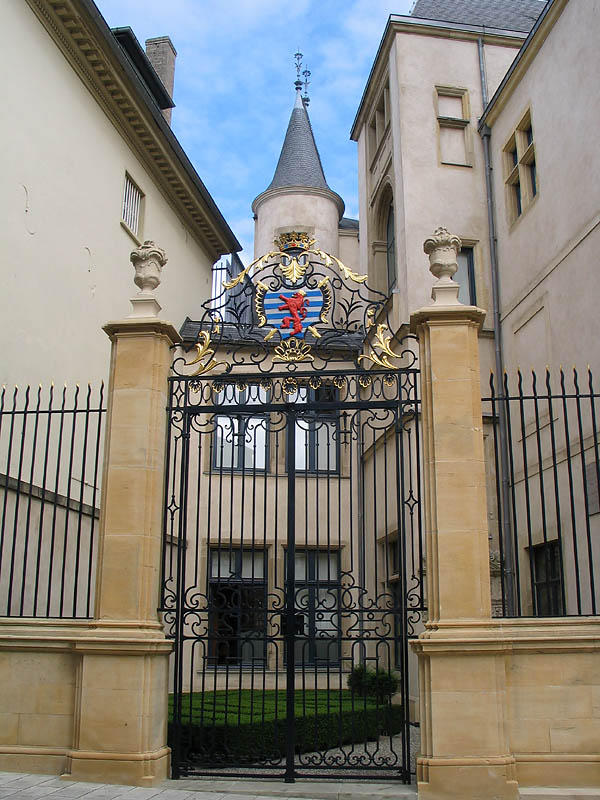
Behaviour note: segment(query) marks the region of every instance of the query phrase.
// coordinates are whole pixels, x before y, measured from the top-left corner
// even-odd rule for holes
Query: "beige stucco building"
[[[148,41],[149,54],[162,73],[162,82],[129,28],[111,32],[92,1],[7,0],[0,11],[7,42],[2,54],[3,72],[9,76],[2,99],[7,121],[3,133],[4,165],[1,198],[1,225],[5,256],[1,308],[4,348],[0,384],[98,383],[107,377],[109,344],[100,327],[119,312],[114,299],[129,297],[132,273],[128,254],[146,238],[156,239],[169,254],[159,298],[174,323],[180,326],[190,307],[190,296],[202,301],[211,295],[211,265],[223,254],[241,249],[236,239],[169,127],[175,49],[167,38]]]

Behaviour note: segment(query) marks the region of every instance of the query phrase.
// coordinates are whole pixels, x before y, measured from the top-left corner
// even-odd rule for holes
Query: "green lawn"
[[[206,726],[247,724],[286,719],[286,690],[222,690],[211,692],[185,694],[182,698],[182,721]],[[353,697],[349,690],[297,690],[295,698],[295,718],[332,714],[338,715],[342,712],[357,712],[377,709],[377,702],[372,698]],[[173,719],[173,695],[169,695],[169,720]]]
[[[240,763],[251,764],[266,760],[279,760],[285,756],[288,736],[286,717],[286,690],[225,690],[182,695],[182,726],[173,726],[173,695],[169,696],[169,735],[177,737],[178,744],[187,757],[210,763]],[[295,697],[295,753],[323,751],[350,743],[358,743],[375,740],[381,735],[392,735],[401,731],[403,722],[402,707],[398,705],[378,705],[375,699],[358,697],[347,690],[297,690]]]

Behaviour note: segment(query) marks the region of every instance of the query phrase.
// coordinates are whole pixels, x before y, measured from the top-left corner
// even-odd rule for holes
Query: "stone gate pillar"
[[[423,244],[436,280],[432,293],[433,304],[411,315],[411,329],[418,334],[420,346],[425,499],[427,598],[429,617],[425,630],[413,645],[419,657],[421,753],[417,761],[418,797],[433,800],[459,797],[463,800],[518,797],[514,758],[509,752],[505,715],[505,673],[502,655],[492,628],[485,476],[478,346],[478,332],[486,313],[479,308],[458,303],[458,285],[451,279],[457,269],[456,258],[461,241],[441,227]]]
[[[167,725],[168,659],[172,644],[165,639],[158,617],[167,394],[167,379],[171,362],[170,347],[181,339],[171,324],[157,318],[160,307],[152,294],[166,260],[164,251],[148,241],[130,257],[136,270],[135,283],[142,289],[132,301],[133,310],[129,317],[103,326],[112,343],[101,508],[95,619],[86,637],[79,638],[75,646],[81,654],[76,697],[74,744],[67,761],[67,778],[152,786],[167,778],[170,752],[166,744]]]

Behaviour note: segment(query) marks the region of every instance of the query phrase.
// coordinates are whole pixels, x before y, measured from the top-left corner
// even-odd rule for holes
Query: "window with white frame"
[[[341,638],[339,609],[340,605],[340,552],[335,550],[307,549],[297,549],[295,555],[295,570],[296,604],[298,615],[297,638],[295,642],[295,660],[298,667],[309,665],[325,667],[339,663]]]
[[[269,401],[269,391],[257,384],[250,384],[244,388],[230,384],[225,384],[215,395],[215,404],[223,407],[223,413],[215,417],[215,434],[213,442],[213,466],[220,470],[266,471],[268,466],[269,422],[269,415],[261,412],[261,406]],[[239,406],[247,406],[249,410],[244,413],[239,410]]]
[[[334,404],[338,402],[338,393],[335,387],[325,385],[315,389],[301,385],[292,399],[295,405],[314,404],[319,406],[318,410],[301,412],[295,424],[295,469],[300,472],[315,473],[339,473],[339,410],[326,404]]]
[[[538,181],[532,123],[530,110],[528,110],[504,147],[504,172],[506,191],[508,217],[510,223],[515,222],[530,205],[538,194]]]
[[[472,166],[472,161],[469,124],[470,120],[470,109],[468,91],[460,88],[440,86],[436,86],[436,109],[438,128],[438,137],[439,159],[442,164],[460,166]]]
[[[123,197],[122,210],[122,221],[128,230],[136,237],[140,237],[141,223],[142,205],[144,196],[140,189],[134,182],[127,172],[126,174]]]

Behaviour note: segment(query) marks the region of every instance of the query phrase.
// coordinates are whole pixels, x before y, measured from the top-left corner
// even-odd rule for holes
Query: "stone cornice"
[[[496,618],[484,620],[467,620],[447,621],[443,623],[427,622],[425,631],[410,643],[415,651],[427,654],[444,653],[449,655],[463,652],[510,653],[516,651],[539,652],[553,652],[600,651],[600,617],[564,617],[560,618]]]
[[[166,337],[170,345],[179,344],[182,340],[178,332],[170,322],[156,318],[126,318],[126,319],[115,321],[111,321],[104,325],[103,329],[112,340],[117,336],[161,335]]]
[[[144,164],[171,206],[200,244],[214,260],[225,253],[238,251],[241,247],[167,124],[154,100],[127,61],[102,18],[89,0],[27,0],[28,4],[113,125]]]

